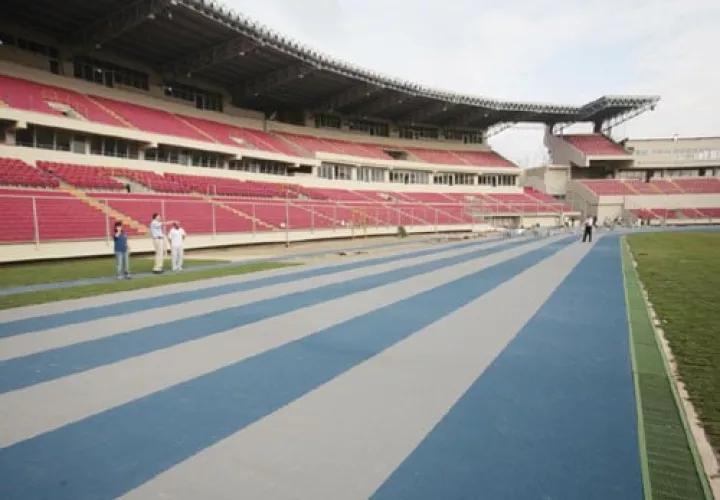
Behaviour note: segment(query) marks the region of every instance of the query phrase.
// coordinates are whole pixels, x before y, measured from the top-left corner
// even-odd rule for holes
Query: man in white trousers
[[[165,251],[164,243],[165,243],[164,227],[167,223],[163,222],[159,213],[153,213],[151,222],[149,226],[150,230],[150,235],[152,239],[154,252],[154,265],[152,271],[155,274],[163,274]]]
[[[184,240],[186,236],[185,230],[180,226],[178,222],[174,222],[172,229],[168,232],[168,237],[170,241],[172,265],[172,271],[178,271],[182,270],[184,253]]]

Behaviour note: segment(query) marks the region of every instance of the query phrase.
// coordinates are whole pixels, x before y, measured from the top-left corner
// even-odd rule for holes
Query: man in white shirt
[[[157,213],[154,213],[150,225],[150,235],[152,239],[154,251],[154,265],[152,271],[155,274],[162,274],[163,272],[165,252],[164,243],[165,242],[164,227],[167,223],[163,223],[161,216]]]
[[[184,253],[184,249],[183,245],[186,234],[185,230],[181,227],[178,222],[174,222],[172,229],[168,232],[168,237],[170,241],[171,251],[172,267],[173,271],[178,271],[182,270]]]
[[[583,235],[582,242],[586,242],[587,241],[592,242],[592,233],[593,229],[594,221],[593,217],[589,216],[584,220],[584,231]]]

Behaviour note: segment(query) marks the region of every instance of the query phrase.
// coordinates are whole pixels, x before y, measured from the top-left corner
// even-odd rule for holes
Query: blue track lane
[[[286,405],[484,294],[567,246],[570,240],[560,241],[337,325],[254,357],[50,432],[0,450],[0,498],[35,500],[100,500],[118,497],[178,463]],[[270,315],[279,314],[284,306],[280,302],[266,312]]]
[[[39,330],[80,323],[112,316],[121,315],[202,299],[212,298],[228,294],[251,290],[256,288],[274,285],[351,270],[408,259],[434,255],[443,252],[476,246],[482,247],[495,240],[490,241],[463,243],[450,246],[441,246],[433,249],[410,252],[384,257],[379,257],[333,266],[322,267],[276,276],[265,277],[234,283],[209,287],[197,290],[177,292],[150,298],[134,299],[112,304],[87,308],[20,320],[0,323],[0,338],[12,336]]]
[[[415,243],[421,243],[428,240],[402,241],[346,248],[341,248],[331,251],[320,251],[300,253],[294,253],[267,258],[252,258],[247,260],[226,262],[196,266],[191,269],[195,271],[211,269],[230,268],[252,263],[273,262],[281,262],[290,259],[302,259],[313,257],[336,254],[342,251],[353,252],[373,250],[385,248],[399,247]],[[20,286],[0,289],[0,297],[22,293],[37,291],[53,290],[78,286],[102,283],[111,283],[116,281],[115,277],[111,272],[111,276],[75,280],[62,282],[42,283],[34,285]],[[150,271],[146,273],[133,273],[134,277],[145,276],[154,276]],[[108,261],[111,269],[112,255]]]
[[[331,300],[462,263],[469,260],[501,252],[521,244],[517,242],[512,242],[489,248],[483,248],[457,256],[441,258],[429,262],[405,267],[389,272],[354,279],[208,313],[138,329],[104,338],[84,342],[0,362],[0,394],[101,366],[194,340]]]
[[[592,250],[487,370],[476,381],[446,416],[373,496],[374,500],[488,499],[497,500],[641,500],[643,496],[638,444],[636,411],[620,251],[617,237],[605,236]]]

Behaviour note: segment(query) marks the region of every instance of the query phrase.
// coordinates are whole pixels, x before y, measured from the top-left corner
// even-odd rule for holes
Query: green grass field
[[[264,262],[244,264],[208,269],[193,269],[193,267],[217,263],[217,261],[197,260],[187,259],[185,263],[185,270],[178,273],[169,272],[163,275],[135,277],[131,280],[124,280],[82,285],[50,290],[25,292],[0,297],[0,309],[33,305],[62,300],[82,298],[122,291],[129,291],[165,285],[233,275],[238,275],[296,265],[300,263]],[[114,260],[110,258],[43,263],[34,263],[4,266],[0,270],[0,288],[49,283],[104,277],[114,278]],[[131,261],[131,270],[138,273],[151,271],[152,261],[147,258],[136,258]]]
[[[114,256],[103,258],[95,258],[34,263],[25,263],[0,266],[1,277],[0,282],[0,288],[4,288],[49,283],[115,276],[115,265]],[[143,273],[151,271],[153,263],[152,259],[148,257],[133,257],[131,261],[131,272],[136,273]],[[222,262],[214,260],[196,260],[186,259],[184,267],[188,269],[199,266],[215,264]]]
[[[680,376],[686,387],[716,453],[720,452],[720,321],[720,232],[696,232],[692,233],[653,233],[630,235],[627,239],[638,266],[639,276],[659,317],[677,363]]]

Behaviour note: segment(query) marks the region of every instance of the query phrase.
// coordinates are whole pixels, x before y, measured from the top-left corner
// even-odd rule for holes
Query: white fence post
[[[36,249],[39,249],[40,245],[39,223],[38,219],[36,199],[34,195],[32,198],[33,221],[34,227],[34,237]]]
[[[216,236],[216,220],[215,203],[211,201],[211,205],[212,229],[212,233],[214,239]]]

